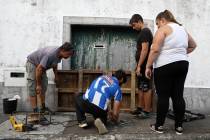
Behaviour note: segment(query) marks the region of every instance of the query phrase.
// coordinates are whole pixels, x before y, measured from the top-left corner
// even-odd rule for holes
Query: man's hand
[[[109,117],[111,121],[118,122],[120,107],[120,101],[114,101],[113,108],[114,109],[110,110],[108,114],[109,114]]]
[[[146,78],[151,79],[152,75],[152,71],[151,68],[146,68],[145,74]]]
[[[137,66],[136,70],[136,74],[137,76],[141,76],[142,75],[141,72],[141,68]]]
[[[108,114],[109,119],[114,122],[117,122],[118,120],[118,116],[114,115],[113,111],[109,111]]]
[[[41,94],[42,93],[42,89],[41,85],[37,85],[36,88],[36,92],[37,94]]]
[[[112,111],[108,111],[108,117],[111,121],[112,119],[113,112]]]
[[[56,83],[54,84],[58,84],[59,79],[58,76],[55,76],[54,82]]]

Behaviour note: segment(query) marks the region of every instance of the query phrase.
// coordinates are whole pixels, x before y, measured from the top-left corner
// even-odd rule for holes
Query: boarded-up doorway
[[[93,26],[74,25],[72,28],[72,40],[73,46],[76,50],[76,55],[71,60],[71,69],[88,69],[95,70],[93,69],[102,70],[110,70],[117,69],[121,68],[125,70],[133,70],[135,66],[135,61],[134,56],[136,47],[136,40],[137,32],[133,30],[129,27],[115,26]]]
[[[104,71],[110,71],[115,70],[121,68],[127,70],[128,80],[126,84],[122,86],[123,97],[122,106],[122,110],[129,110],[135,108],[136,99],[135,74],[134,70],[135,68],[135,59],[134,59],[136,47],[136,39],[137,35],[136,31],[132,30],[128,25],[129,19],[111,18],[80,17],[64,17],[63,42],[70,41],[73,45],[76,50],[76,55],[70,59],[62,60],[62,70],[58,71],[59,77],[59,84],[57,84],[58,92],[58,111],[74,111],[74,94],[80,92],[84,93],[90,84],[95,78],[104,73]],[[154,24],[152,20],[145,20],[146,26],[153,30]]]

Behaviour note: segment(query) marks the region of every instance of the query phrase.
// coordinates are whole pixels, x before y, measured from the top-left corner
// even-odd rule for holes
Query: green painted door
[[[136,40],[137,32],[128,27],[108,26],[89,26],[73,25],[72,28],[72,40],[71,40],[73,45],[76,50],[76,54],[71,60],[71,69],[99,69],[104,70],[117,69],[121,68],[125,70],[133,70],[135,67],[135,60]]]

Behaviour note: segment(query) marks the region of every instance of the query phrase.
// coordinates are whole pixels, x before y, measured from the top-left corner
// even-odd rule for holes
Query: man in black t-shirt
[[[131,18],[129,23],[132,27],[135,30],[139,31],[139,34],[137,38],[137,46],[136,54],[135,59],[136,57],[136,72],[138,83],[138,90],[139,88],[138,97],[138,104],[137,109],[132,112],[132,114],[138,115],[141,117],[145,118],[149,117],[149,114],[151,110],[152,94],[152,89],[151,91],[152,85],[151,80],[150,80],[145,77],[145,73],[146,65],[149,53],[153,38],[153,36],[149,28],[145,27],[144,24],[143,18],[138,14],[134,14]]]

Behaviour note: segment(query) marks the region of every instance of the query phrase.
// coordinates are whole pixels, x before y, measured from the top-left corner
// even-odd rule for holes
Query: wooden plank
[[[75,108],[71,107],[58,107],[58,111],[75,111]]]
[[[83,73],[83,89],[87,89],[90,83],[89,82],[89,76]]]
[[[68,99],[68,95],[64,93],[65,94],[59,94],[58,97],[58,107],[69,106],[68,103],[69,103]]]
[[[90,73],[86,71],[83,71],[83,90],[85,90],[86,92],[86,90],[90,85],[93,81],[94,80],[103,74],[101,71],[96,71],[96,73]]]
[[[61,74],[65,73],[69,73],[73,74],[73,73],[77,74],[79,72],[76,70],[59,70],[57,71],[58,75],[60,72]]]
[[[120,112],[130,112],[132,110],[129,108],[124,108],[120,109]]]
[[[121,109],[130,108],[131,101],[130,98],[131,100],[130,96],[131,98],[130,94],[123,94],[122,102],[121,107]]]
[[[75,104],[74,98],[75,94],[76,93],[65,93],[59,92],[58,95],[58,108],[61,107],[74,108]]]
[[[130,109],[133,110],[135,109],[135,100],[136,86],[136,76],[135,71],[132,71],[131,74],[131,100]]]
[[[58,84],[57,82],[57,87],[60,88],[78,88],[78,73],[60,73],[62,72],[58,73],[59,79]]]
[[[78,93],[81,93],[83,89],[83,70],[79,70],[78,81]]]
[[[126,94],[131,93],[131,89],[129,88],[121,88],[122,93],[128,93]]]
[[[81,70],[77,71],[65,70],[61,70],[60,69],[59,74],[61,81],[60,85],[58,87],[58,111],[75,111],[74,108],[74,94],[80,92],[84,93],[88,87],[89,87],[93,80],[94,80],[99,76],[106,73],[110,74],[115,72],[116,71],[111,71],[91,70]],[[127,77],[128,75],[128,80],[126,84],[122,86],[121,90],[123,94],[122,107],[121,111],[127,110],[128,111],[135,108],[135,98],[136,90],[135,83],[136,81],[135,72],[126,71]]]
[[[77,92],[78,92],[78,88],[58,88],[58,93],[66,93],[73,94]]]
[[[88,74],[103,74],[103,71],[101,70],[91,70],[83,69],[83,73]]]

